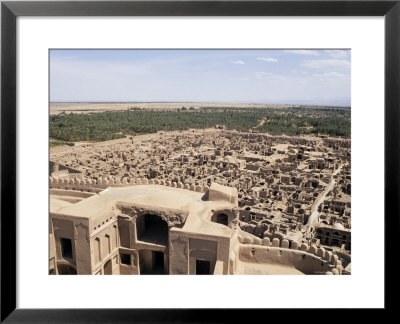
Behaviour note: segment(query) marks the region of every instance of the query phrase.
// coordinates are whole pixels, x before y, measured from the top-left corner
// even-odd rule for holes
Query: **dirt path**
[[[264,119],[263,117],[259,123],[255,128],[259,128],[259,127],[263,126],[266,121],[266,120],[265,116]]]
[[[318,221],[319,216],[320,212],[318,212],[318,209],[325,199],[327,195],[334,187],[336,183],[334,176],[338,174],[341,170],[343,165],[341,164],[337,170],[333,172],[331,181],[330,182],[326,187],[324,190],[317,198],[314,202],[311,208],[311,214],[307,223],[307,231],[309,231],[312,225]]]

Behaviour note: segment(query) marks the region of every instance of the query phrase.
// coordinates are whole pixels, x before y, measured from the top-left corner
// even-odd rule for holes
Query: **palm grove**
[[[350,137],[351,113],[350,108],[308,108],[304,107],[280,109],[276,108],[255,108],[225,107],[196,109],[183,107],[176,110],[146,110],[133,107],[128,110],[87,114],[77,113],[50,115],[50,134],[52,146],[63,144],[63,142],[90,141],[102,141],[121,138],[127,135],[135,135],[153,133],[160,131],[167,131],[186,130],[190,128],[201,129],[213,127],[217,124],[224,125],[228,129],[242,131],[267,132],[273,134],[299,135],[304,134],[325,134],[333,136],[339,136]]]

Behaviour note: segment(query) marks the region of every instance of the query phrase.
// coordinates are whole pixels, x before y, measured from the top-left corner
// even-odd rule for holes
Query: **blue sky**
[[[290,103],[324,105],[350,106],[351,78],[350,50],[308,50],[50,50],[50,98],[51,102],[76,101],[91,101],[144,102],[165,101],[261,103]]]

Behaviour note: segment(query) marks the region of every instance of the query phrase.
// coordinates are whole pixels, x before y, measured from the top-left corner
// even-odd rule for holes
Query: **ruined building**
[[[223,274],[341,274],[343,270],[343,263],[336,254],[314,245],[291,243],[287,240],[260,238],[242,231],[238,225],[238,197],[236,189],[212,183],[210,187],[192,186],[187,188],[181,183],[166,183],[162,181],[133,180],[129,183],[117,184],[108,182],[96,183],[91,181],[59,180],[50,177],[50,244],[49,267],[50,274]]]

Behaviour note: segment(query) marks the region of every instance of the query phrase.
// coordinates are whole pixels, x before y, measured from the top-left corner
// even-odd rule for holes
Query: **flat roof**
[[[212,201],[204,200],[204,193],[196,192],[185,189],[171,187],[160,185],[131,185],[133,186],[115,187],[110,187],[92,196],[74,204],[64,202],[50,195],[50,212],[69,216],[82,217],[95,220],[97,218],[113,212],[113,207],[119,203],[123,203],[137,205],[142,208],[148,207],[163,210],[161,209],[177,210],[188,213],[184,226],[180,230],[187,232],[199,233],[208,235],[225,236],[230,236],[232,231],[227,226],[211,222],[211,217],[214,211],[225,209],[232,209],[236,207],[227,201]]]

